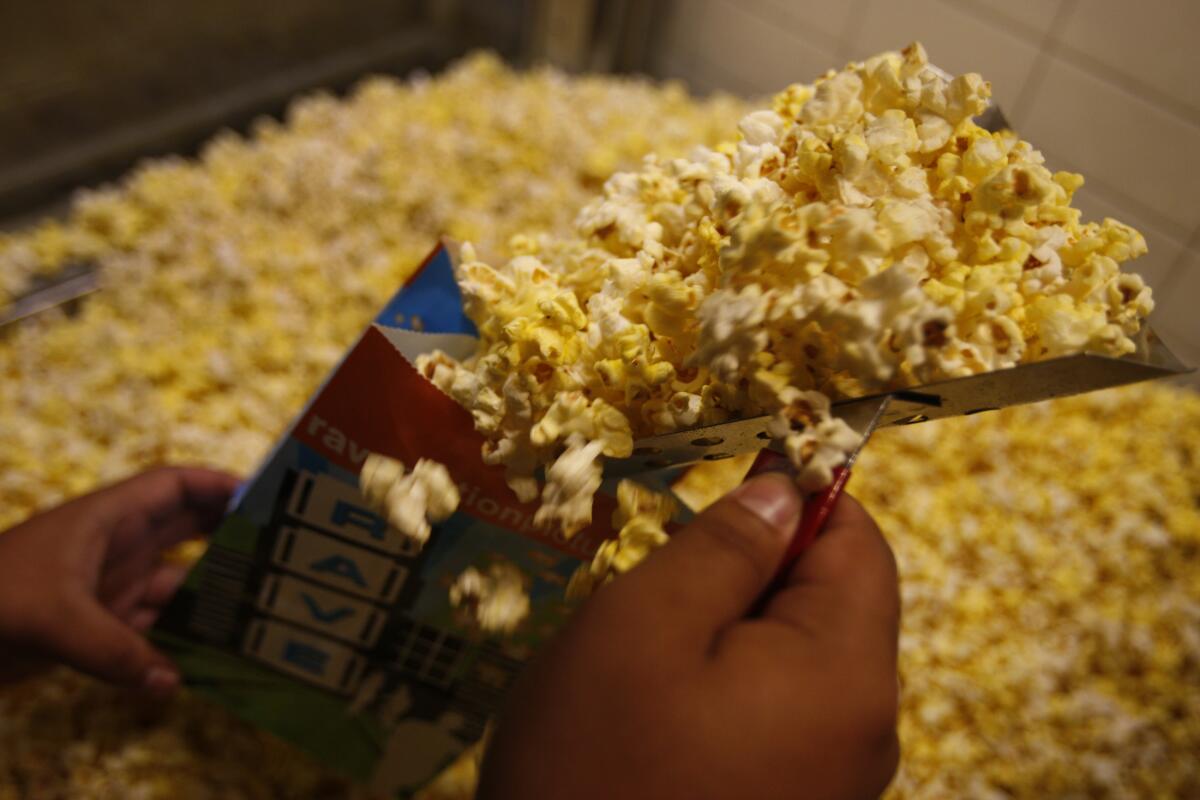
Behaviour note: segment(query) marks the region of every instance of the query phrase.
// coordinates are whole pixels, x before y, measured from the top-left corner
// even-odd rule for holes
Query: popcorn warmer
[[[281,421],[273,409],[297,406],[357,328],[442,228],[483,243],[484,253],[510,254],[508,235],[538,227],[560,232],[604,177],[650,150],[684,152],[693,142],[725,140],[744,107],[729,100],[699,106],[676,91],[614,81],[512,73],[492,62],[475,60],[431,81],[371,83],[345,102],[316,97],[295,106],[286,125],[263,123],[250,140],[218,139],[198,163],[160,162],[141,169],[121,187],[81,199],[71,219],[1,240],[5,296],[21,293],[30,276],[76,257],[101,263],[103,286],[73,320],[54,313],[21,325],[1,344],[0,425],[5,441],[0,502],[6,522],[159,458],[208,458],[243,471],[261,456]],[[1141,385],[924,425],[885,428],[873,436],[848,487],[878,516],[898,555],[904,594],[902,738],[906,755],[893,797],[1194,794],[1200,778],[1187,754],[1199,747],[1200,516],[1193,499],[1200,494],[1200,400],[1168,386]],[[31,787],[71,796],[360,796],[298,755],[189,697],[162,713],[129,708],[118,694],[72,676],[58,675],[0,698],[0,797],[19,797]],[[429,796],[469,797],[474,765],[466,758]],[[214,332],[210,310],[229,297],[252,299],[258,311],[230,316]],[[305,329],[314,345],[301,352],[286,343]],[[539,122],[505,127],[516,110]],[[383,167],[373,172],[357,169],[369,157]],[[71,416],[72,404],[90,409],[83,420]],[[404,188],[420,177],[420,197]],[[505,202],[516,190],[528,203]]]

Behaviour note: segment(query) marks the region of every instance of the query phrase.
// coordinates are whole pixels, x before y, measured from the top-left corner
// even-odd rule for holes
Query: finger
[[[145,606],[153,608],[160,608],[168,603],[176,593],[190,571],[190,567],[179,564],[163,564],[157,568],[150,578],[141,602]]]
[[[202,468],[170,467],[148,471],[104,490],[105,507],[114,530],[109,556],[119,555],[124,548],[150,543],[157,549],[164,549],[181,541],[212,530],[223,516],[228,503],[238,484],[238,479],[230,474]]]
[[[139,607],[130,614],[127,620],[127,624],[138,633],[142,634],[151,629],[161,613],[161,609],[148,607]]]
[[[773,472],[750,480],[710,507],[671,538],[670,542],[609,588],[605,603],[623,607],[630,618],[649,628],[652,636],[670,637],[707,648],[721,629],[745,615],[772,579],[800,518],[801,498],[790,478]]]
[[[900,607],[897,571],[894,555],[873,518],[853,497],[843,493],[822,533],[802,555],[786,576],[783,588],[772,596],[763,612],[765,617],[785,622],[809,634],[816,635],[830,631],[875,632],[875,642],[893,649],[898,636]]]
[[[69,666],[114,684],[145,689],[155,693],[166,693],[179,686],[179,675],[173,664],[145,639],[88,597],[81,597],[70,609],[72,625],[55,627],[42,644],[49,653]]]
[[[122,563],[104,576],[96,594],[99,601],[120,619],[129,619],[132,612],[139,607],[161,607],[169,602],[190,570],[186,565],[168,563],[157,563],[141,558],[142,553],[134,553],[128,561]]]

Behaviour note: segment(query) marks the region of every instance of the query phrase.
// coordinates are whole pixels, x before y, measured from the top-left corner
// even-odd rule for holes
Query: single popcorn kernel
[[[542,503],[534,517],[535,524],[542,526],[556,524],[568,538],[591,522],[592,508],[592,499],[601,482],[601,468],[599,460],[603,444],[597,441],[587,442],[580,434],[573,434],[568,440],[566,449],[547,469],[545,487],[542,494]]]
[[[473,567],[469,567],[456,578],[449,591],[451,607],[466,611],[473,624],[486,633],[497,634],[511,634],[528,615],[530,607],[525,578],[518,568],[509,563],[500,562],[490,565],[484,573]]]
[[[391,528],[420,545],[427,541],[432,529],[430,523],[446,520],[457,508],[461,498],[457,487],[443,465],[427,459],[420,459],[411,472],[406,473],[404,465],[399,461],[372,452],[366,457],[360,476],[360,489],[371,508],[385,515]]]

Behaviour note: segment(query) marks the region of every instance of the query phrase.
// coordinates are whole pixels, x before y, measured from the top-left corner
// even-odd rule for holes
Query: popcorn
[[[448,471],[442,464],[426,459],[419,459],[412,471],[406,473],[404,465],[397,460],[371,452],[366,458],[360,474],[360,489],[373,509],[386,515],[390,528],[422,546],[431,534],[431,523],[446,520],[457,508],[460,501],[460,494]]]
[[[568,535],[589,520],[587,494],[599,485],[599,469],[584,470],[585,452],[620,458],[633,439],[738,416],[772,412],[806,491],[820,489],[859,440],[846,426],[831,419],[826,401],[801,430],[788,426],[789,390],[840,396],[879,391],[992,370],[1081,350],[1120,356],[1134,348],[1131,338],[1153,302],[1141,283],[1120,274],[1119,263],[1145,250],[1137,233],[1113,221],[1083,224],[1069,203],[1082,178],[1045,169],[1041,154],[1009,132],[988,133],[970,119],[985,109],[991,89],[975,74],[948,80],[929,66],[924,50],[918,44],[828,73],[812,86],[792,86],[739,124],[740,140],[675,159],[647,157],[640,171],[614,174],[576,220],[575,237],[546,238],[500,267],[478,261],[469,247],[460,271],[466,306],[480,333],[478,353],[435,377],[474,414],[489,458],[505,464],[509,481],[527,499],[537,467],[548,467],[540,522],[563,524]],[[500,386],[514,374],[536,375],[512,410],[501,399]],[[704,370],[701,382],[684,390],[674,385],[679,374]],[[599,441],[599,419],[610,436],[589,451],[583,443]]]
[[[394,485],[404,476],[405,468],[402,462],[376,453],[369,453],[365,459],[359,477],[359,488],[372,508],[383,510],[387,508],[387,497]]]
[[[131,702],[127,690],[107,685],[65,669],[57,669],[42,678],[21,682],[0,692],[0,798],[55,796],[104,800],[121,796],[165,800],[170,798],[228,796],[232,791],[246,797],[323,797],[332,800],[369,800],[368,791],[326,770],[309,757],[270,734],[239,719],[217,705],[185,691],[165,705]]]
[[[666,543],[669,537],[664,528],[678,510],[678,504],[670,495],[654,491],[632,480],[621,480],[617,489],[618,509],[613,513],[612,525],[618,531],[617,538],[607,540],[602,544],[589,564],[581,565],[571,577],[566,590],[567,599],[578,599],[588,596],[599,586],[640,563],[650,552]]]
[[[920,144],[909,168],[887,171],[854,132],[834,142],[791,123],[815,92],[799,83],[778,94],[770,108],[786,125],[774,140],[756,123],[741,126],[749,148],[774,143],[786,159],[773,169],[766,147],[739,157],[739,167],[768,177],[743,178],[730,167],[736,147],[679,160],[698,142],[712,147],[731,134],[743,106],[727,99],[693,102],[677,86],[653,87],[637,80],[512,73],[491,58],[475,57],[421,83],[372,78],[344,101],[315,96],[295,103],[286,123],[260,122],[250,140],[223,133],[197,161],[152,161],[116,188],[81,195],[67,220],[0,236],[0,304],[65,259],[96,259],[104,285],[73,318],[52,311],[11,330],[0,346],[0,529],[66,497],[165,459],[203,461],[243,472],[259,461],[285,423],[278,409],[298,407],[440,232],[472,241],[489,264],[514,254],[553,261],[578,211],[607,177],[653,149],[661,175],[646,209],[663,229],[650,278],[635,255],[612,260],[606,247],[574,244],[573,272],[555,278],[577,293],[590,349],[626,327],[645,325],[641,351],[676,366],[676,374],[628,414],[631,435],[723,419],[739,397],[766,409],[778,389],[754,388],[764,367],[755,361],[744,388],[721,385],[705,367],[678,369],[699,339],[692,306],[719,289],[784,288],[770,348],[787,356],[769,369],[800,389],[860,391],[838,364],[840,344],[818,317],[856,297],[857,285],[833,277],[826,207],[763,209],[773,187],[832,201],[931,197],[959,220],[974,186],[1007,161],[1041,165],[1041,156],[1010,134],[982,134],[966,122],[985,89],[974,75],[945,84],[905,64],[918,56],[871,59],[860,101],[870,114],[910,106]],[[1198,780],[1195,760],[1175,756],[1199,750],[1197,567],[1200,409],[1194,396],[1162,386],[1145,386],[877,433],[850,487],[880,521],[898,555],[903,586],[901,769],[889,797],[1186,796]],[[0,692],[0,797],[43,793],[72,797],[283,796],[365,797],[287,746],[186,693],[148,719],[118,692],[73,674],[58,672]],[[1081,223],[1062,202],[1078,187],[1078,175],[1053,173],[1057,191],[1027,219],[977,225],[946,242],[936,235],[886,254],[929,272],[919,287],[951,316],[924,354],[946,375],[977,373],[1014,356],[985,353],[989,314],[1011,319],[1022,331],[1022,362],[1047,356],[1027,317],[1032,300],[1061,293],[1075,270],[1093,252],[1122,263],[1146,251],[1141,235],[1115,221]],[[519,374],[496,362],[510,433],[548,408],[535,387],[559,393],[573,378],[530,357]],[[1125,274],[1077,305],[1104,305],[1107,320],[1131,338],[1154,301]],[[753,455],[704,464],[675,492],[704,500],[724,492],[712,469],[744,473]],[[471,797],[478,756],[466,756],[431,796]],[[753,280],[722,283],[721,253],[728,267],[756,263]],[[883,254],[864,251],[849,275],[888,267]],[[516,470],[532,477],[538,448],[512,434],[528,453]],[[880,225],[860,231],[866,245],[891,248]],[[736,242],[759,235],[757,261],[736,255]],[[604,388],[606,403],[624,402],[621,387]],[[772,241],[785,243],[768,275]],[[1101,329],[1096,347],[1120,346]],[[660,420],[675,401],[687,413]],[[822,182],[837,160],[840,181]]]
[[[434,80],[366,79],[343,100],[319,93],[295,101],[284,121],[258,120],[247,138],[222,132],[193,161],[176,158],[145,162],[117,186],[79,192],[66,219],[0,235],[0,307],[42,276],[73,260],[95,262],[102,285],[71,318],[52,310],[7,331],[0,352],[0,530],[65,498],[163,461],[212,464],[243,473],[253,469],[288,423],[279,410],[300,407],[383,303],[442,235],[472,241],[489,259],[506,256],[511,238],[562,233],[612,170],[634,166],[650,149],[667,159],[731,136],[743,104],[728,97],[696,102],[677,84],[654,85],[642,80],[562,76],[550,68],[517,74],[488,54],[467,57]]]
[[[580,434],[573,434],[568,440],[566,449],[546,470],[546,483],[542,493],[542,502],[534,517],[535,524],[544,525],[555,523],[568,538],[591,522],[592,508],[592,499],[601,482],[601,467],[599,459],[604,444],[599,441],[586,442]]]
[[[485,573],[473,567],[469,567],[456,578],[449,591],[451,607],[468,611],[473,623],[485,632],[495,634],[511,634],[529,614],[530,604],[524,577],[519,569],[511,564],[500,562],[490,565]]]
[[[862,437],[839,418],[830,416],[830,403],[828,397],[818,392],[802,391],[789,386],[778,395],[783,407],[770,419],[767,429],[774,439],[784,439],[784,447],[790,461],[797,469],[796,482],[803,492],[815,492],[831,484],[833,480],[833,470],[843,464],[847,454],[861,445]]]
[[[433,79],[368,78],[341,100],[320,93],[295,101],[283,121],[260,119],[246,138],[224,132],[202,148],[199,158],[146,161],[116,186],[80,192],[63,221],[45,221],[28,231],[0,231],[0,307],[28,289],[36,276],[56,274],[67,261],[94,261],[102,286],[73,316],[51,310],[4,332],[0,356],[0,532],[40,509],[164,461],[210,464],[244,474],[253,469],[349,345],[442,234],[471,241],[490,259],[519,253],[516,235],[562,233],[612,171],[634,167],[648,150],[670,158],[732,136],[744,104],[726,96],[694,101],[679,84],[652,84],[642,79],[570,77],[549,69],[515,73],[492,55],[471,55]],[[217,707],[186,696],[148,717],[119,693],[87,679],[60,672],[0,691],[0,797],[289,797],[366,798],[366,792],[329,774],[272,736],[257,732]]]

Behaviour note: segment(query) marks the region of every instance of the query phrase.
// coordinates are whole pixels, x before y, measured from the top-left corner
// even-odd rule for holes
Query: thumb
[[[656,637],[679,637],[683,644],[707,648],[722,628],[746,615],[771,582],[800,518],[803,500],[790,478],[778,473],[766,473],[746,482],[709,508],[671,537],[670,542],[608,589],[636,610],[636,618],[653,627]]]
[[[172,663],[132,628],[128,627],[89,597],[85,597],[69,612],[75,621],[74,626],[58,628],[59,633],[51,640],[44,643],[46,649],[64,663],[78,670],[114,684],[143,689],[156,694],[168,694],[179,686],[179,673]]]

